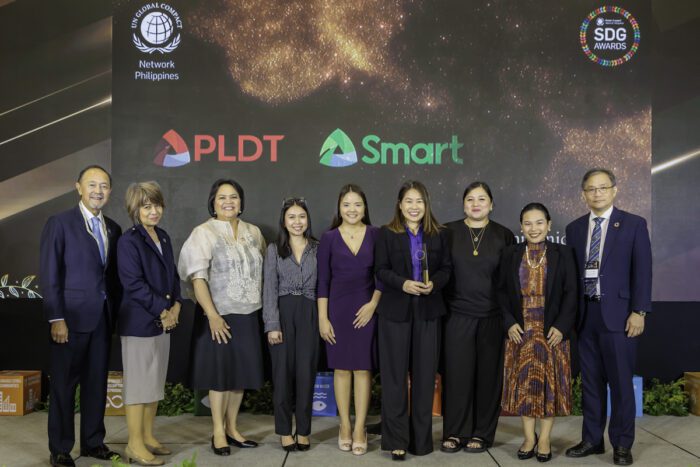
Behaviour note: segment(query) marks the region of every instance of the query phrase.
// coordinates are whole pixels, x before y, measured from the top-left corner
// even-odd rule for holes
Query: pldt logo
[[[235,138],[237,142],[235,154],[227,145],[227,139],[225,135],[195,134],[192,146],[194,162],[201,162],[202,156],[216,153],[218,162],[253,162],[259,160],[264,154],[269,157],[270,162],[277,162],[278,144],[286,136],[282,135],[264,135],[260,138],[253,135],[237,135]],[[156,147],[153,161],[155,165],[168,168],[184,166],[192,162],[188,145],[185,141],[175,130],[171,129],[163,135]]]
[[[464,163],[458,151],[464,145],[458,141],[458,135],[452,135],[450,142],[420,143],[413,144],[385,142],[377,135],[369,134],[362,139],[362,149],[366,152],[359,160],[366,164],[397,165],[407,165],[411,164],[424,165],[440,165],[443,161],[443,154],[445,150],[449,151],[449,157],[453,163],[460,165]],[[331,167],[345,167],[356,164],[358,160],[358,155],[354,145],[346,133],[338,128],[328,136],[321,147],[319,164]]]

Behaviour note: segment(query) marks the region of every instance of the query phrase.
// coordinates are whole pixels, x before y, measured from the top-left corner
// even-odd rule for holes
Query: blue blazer
[[[85,220],[78,205],[69,210],[53,216],[49,218],[42,232],[40,243],[40,285],[43,298],[43,309],[47,320],[63,319],[71,332],[91,332],[96,328],[106,305],[111,325],[115,310],[119,305],[121,294],[121,286],[118,279],[116,260],[117,241],[122,232],[119,225],[105,216],[108,241],[106,264],[102,264],[98,245],[94,238],[87,230]]]
[[[624,331],[627,319],[631,310],[651,312],[652,258],[650,240],[645,218],[614,208],[606,232],[599,272],[602,314],[606,327],[611,331]],[[567,244],[574,248],[579,275],[579,290],[585,290],[583,283],[590,214],[586,214],[566,226]],[[580,294],[580,312],[579,327],[585,318],[585,309],[583,301],[583,294]]]
[[[120,335],[125,336],[151,337],[162,334],[163,330],[155,324],[163,310],[171,308],[176,301],[182,302],[180,291],[180,280],[175,264],[171,241],[166,232],[156,226],[155,230],[160,242],[163,254],[159,250],[143,226],[137,225],[127,230],[119,239],[117,248],[119,277],[124,290],[124,295],[119,312],[118,326]]]

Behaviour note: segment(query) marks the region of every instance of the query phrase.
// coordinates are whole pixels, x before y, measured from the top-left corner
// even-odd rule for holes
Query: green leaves
[[[651,415],[663,415],[688,416],[689,399],[688,394],[684,389],[685,380],[682,378],[667,384],[663,384],[657,379],[652,379],[651,385],[643,394],[643,407],[644,413]]]
[[[164,398],[159,404],[157,414],[159,416],[176,416],[188,413],[192,413],[194,408],[194,395],[192,391],[179,383],[175,384],[170,383],[166,383]]]

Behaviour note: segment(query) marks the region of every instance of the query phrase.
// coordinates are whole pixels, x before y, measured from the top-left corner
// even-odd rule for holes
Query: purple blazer
[[[99,249],[96,241],[87,230],[85,221],[79,206],[50,217],[43,230],[40,243],[40,283],[44,313],[47,320],[63,319],[71,332],[90,332],[95,329],[106,306],[112,324],[115,309],[119,306],[121,295],[121,286],[118,279],[116,260],[117,241],[122,232],[119,225],[105,216],[108,244],[108,252],[105,266],[101,261]]]
[[[171,241],[166,232],[158,227],[155,228],[163,253],[161,253],[143,226],[137,225],[126,231],[119,240],[117,248],[119,277],[123,286],[124,296],[119,310],[118,327],[120,336],[152,337],[162,334],[163,329],[155,324],[163,310],[168,309],[177,301],[182,302],[180,291],[180,280],[175,264]]]
[[[608,225],[602,254],[600,272],[600,291],[604,298],[601,302],[603,319],[607,328],[611,331],[624,331],[627,319],[631,310],[651,312],[652,258],[650,239],[645,218],[614,208]],[[586,214],[566,226],[567,244],[574,249],[579,275],[579,291],[585,290],[583,282],[588,231],[590,214]],[[585,309],[583,301],[583,294],[580,294],[580,309],[579,327],[583,324]]]

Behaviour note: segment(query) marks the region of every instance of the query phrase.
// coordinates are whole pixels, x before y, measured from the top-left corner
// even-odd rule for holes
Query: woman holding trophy
[[[429,194],[423,184],[417,181],[407,181],[400,187],[393,220],[381,229],[380,236],[375,248],[375,271],[377,278],[385,287],[378,306],[378,338],[382,387],[382,449],[391,451],[393,460],[404,460],[407,450],[416,455],[426,455],[433,451],[432,430],[432,406],[435,376],[438,366],[441,320],[446,311],[441,291],[449,281],[452,265],[447,239],[443,228],[432,214]],[[409,398],[409,373],[411,381]],[[406,410],[410,399],[410,411]]]

